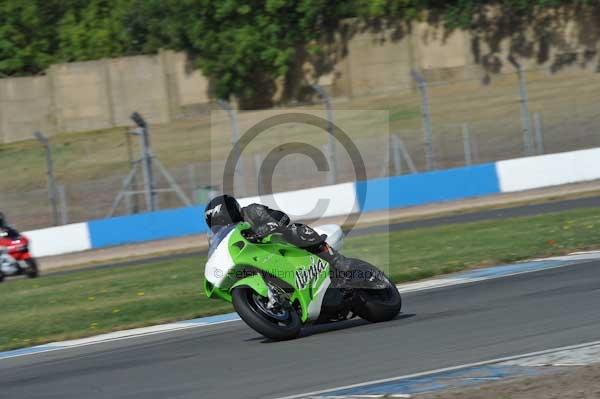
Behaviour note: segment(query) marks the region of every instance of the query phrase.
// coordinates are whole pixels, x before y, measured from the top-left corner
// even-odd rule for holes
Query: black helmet
[[[233,197],[229,195],[222,195],[214,198],[208,203],[205,209],[205,220],[207,225],[211,230],[216,227],[219,227],[243,221],[241,210],[241,208],[237,200]]]

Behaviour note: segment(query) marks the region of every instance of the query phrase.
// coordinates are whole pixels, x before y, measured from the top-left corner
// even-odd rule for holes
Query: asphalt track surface
[[[600,207],[600,197],[586,197],[574,199],[549,202],[545,203],[479,211],[470,212],[453,215],[411,221],[357,228],[348,233],[346,237],[353,237],[397,231],[473,222],[491,220],[500,220],[515,217],[533,216],[582,208]],[[172,255],[163,255],[127,261],[114,262],[65,271],[51,272],[51,274],[66,274],[82,272],[89,270],[108,269],[116,267],[132,266],[164,261],[169,261],[180,258],[198,255],[202,256],[206,255],[206,250],[201,250]]]
[[[382,324],[369,324],[359,320],[307,328],[301,339],[285,342],[268,342],[240,321],[198,328],[9,359],[0,361],[0,398],[273,398],[458,365],[592,341],[600,340],[600,260],[585,263],[458,286],[404,294],[404,311],[398,319]]]

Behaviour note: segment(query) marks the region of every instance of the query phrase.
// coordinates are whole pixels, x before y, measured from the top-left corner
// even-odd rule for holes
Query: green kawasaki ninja
[[[326,234],[328,250],[325,255],[317,255],[292,244],[279,233],[274,233],[258,240],[251,234],[250,225],[244,221],[223,227],[211,239],[208,259],[205,270],[205,290],[209,298],[219,298],[231,302],[239,315],[250,327],[266,337],[276,340],[292,339],[298,336],[303,325],[342,320],[357,316],[372,322],[380,322],[393,319],[401,310],[401,298],[394,284],[377,268],[361,260],[343,257],[338,251],[342,243],[342,229],[336,225],[327,225],[315,228],[318,234]]]

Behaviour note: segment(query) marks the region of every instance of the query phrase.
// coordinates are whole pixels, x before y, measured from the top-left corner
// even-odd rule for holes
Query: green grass
[[[202,289],[204,257],[189,257],[171,261],[109,270],[92,270],[63,275],[50,275],[34,280],[20,280],[0,285],[0,302],[4,306],[0,322],[0,350],[29,346],[46,342],[92,335],[110,331],[227,312],[232,310],[230,305],[220,301],[206,299]],[[529,258],[561,254],[571,251],[596,248],[600,247],[600,209],[584,209],[540,216],[421,229],[347,239],[345,254],[366,259],[389,271],[395,282],[415,280],[474,267],[507,263]]]
[[[600,248],[600,209],[584,209],[531,217],[527,217],[471,223],[397,232],[386,235],[375,235],[362,239],[358,238],[349,245],[345,254],[369,260],[390,273],[395,282],[411,281],[480,266],[489,266],[514,262],[522,260],[568,253],[573,251]]]
[[[416,119],[421,117],[421,111],[417,108],[398,108],[394,109],[389,109],[389,118],[390,122],[403,121],[408,121]]]

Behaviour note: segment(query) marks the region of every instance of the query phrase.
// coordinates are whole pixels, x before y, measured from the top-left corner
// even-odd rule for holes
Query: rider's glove
[[[279,223],[275,222],[269,222],[264,224],[263,224],[255,228],[255,234],[259,237],[263,238],[280,230],[281,229],[281,225]]]

